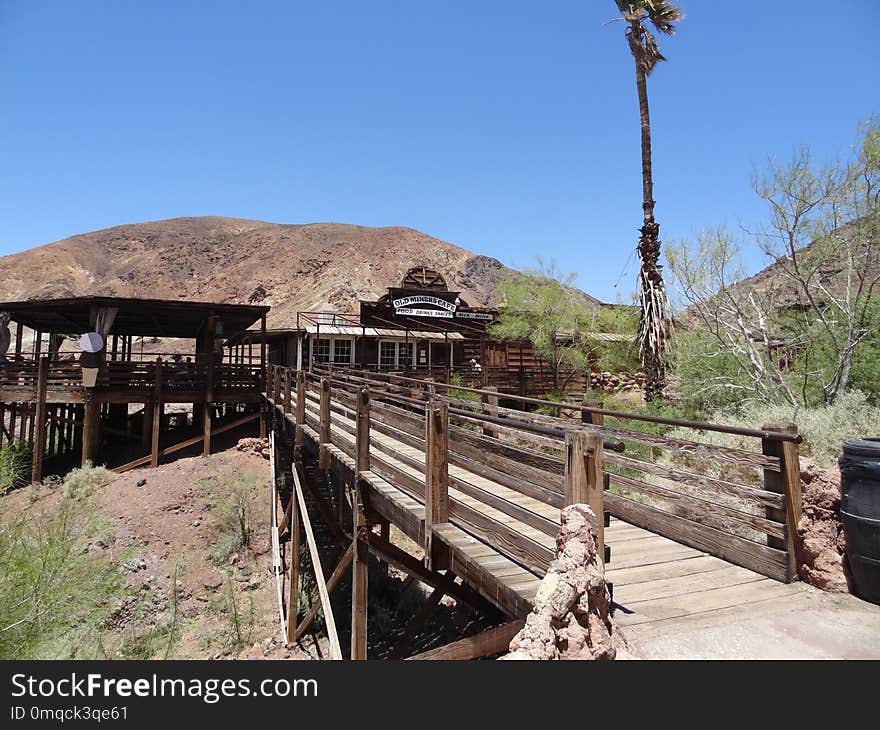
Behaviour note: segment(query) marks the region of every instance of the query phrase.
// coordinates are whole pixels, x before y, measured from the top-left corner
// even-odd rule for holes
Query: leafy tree
[[[666,378],[664,358],[669,322],[666,294],[659,259],[661,247],[659,236],[659,226],[654,217],[652,158],[652,139],[649,104],[647,90],[647,78],[659,62],[666,60],[660,52],[656,37],[650,30],[650,26],[663,35],[674,36],[677,23],[684,18],[683,12],[672,3],[665,0],[615,0],[621,15],[620,20],[626,23],[626,39],[635,62],[636,82],[640,113],[643,196],[643,223],[638,248],[641,261],[639,288],[641,315],[639,334],[640,355],[646,376],[646,396],[649,400],[662,392]]]
[[[706,357],[723,357],[735,365],[735,373],[722,373],[710,382],[700,379],[704,385],[770,404],[809,405],[816,403],[832,404],[857,382],[872,392],[871,377],[877,374],[877,315],[880,290],[880,117],[863,126],[851,163],[816,167],[808,150],[800,149],[786,166],[771,161],[767,173],[754,179],[754,189],[770,208],[769,223],[750,235],[772,262],[771,273],[746,282],[738,244],[727,230],[704,231],[696,242],[666,248],[674,281],[689,304],[687,315],[707,337],[700,338]]]
[[[624,332],[634,330],[633,317],[629,312],[588,307],[573,285],[575,274],[564,274],[552,262],[547,264],[539,260],[537,267],[509,274],[497,284],[496,296],[501,304],[501,313],[489,330],[492,336],[505,341],[530,342],[537,356],[548,363],[552,375],[554,390],[564,389],[575,371],[588,371],[591,358],[601,354],[606,345],[592,335],[597,332]],[[561,378],[563,371],[567,374],[564,383]]]

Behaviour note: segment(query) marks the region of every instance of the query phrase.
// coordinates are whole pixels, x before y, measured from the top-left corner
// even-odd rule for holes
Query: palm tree
[[[666,60],[660,52],[656,38],[648,28],[647,22],[658,32],[669,36],[674,35],[677,23],[685,16],[679,8],[667,0],[614,0],[622,16],[618,19],[627,23],[626,38],[635,61],[637,89],[640,109],[643,192],[643,224],[638,247],[641,263],[639,278],[639,291],[641,310],[639,333],[639,347],[641,363],[646,375],[646,399],[650,399],[662,393],[666,378],[664,356],[669,323],[666,294],[659,259],[660,254],[659,225],[654,218],[654,210],[650,116],[647,89],[647,79],[659,61]]]

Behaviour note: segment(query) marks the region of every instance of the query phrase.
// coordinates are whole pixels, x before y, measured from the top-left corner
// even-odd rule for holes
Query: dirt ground
[[[153,469],[138,469],[116,476],[95,497],[104,517],[112,523],[108,535],[89,546],[90,551],[110,558],[122,567],[126,589],[113,631],[146,639],[173,626],[174,640],[154,639],[149,645],[156,648],[155,658],[203,659],[242,658],[308,658],[308,651],[297,648],[287,649],[282,643],[270,541],[269,462],[256,452],[231,449],[206,457],[185,458]],[[23,489],[4,497],[4,509],[50,508],[60,500],[60,488],[40,487]],[[243,515],[250,533],[246,544],[239,544],[237,530],[239,513]]]

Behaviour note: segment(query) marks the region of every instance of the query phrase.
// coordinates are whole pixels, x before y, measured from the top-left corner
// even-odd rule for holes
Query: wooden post
[[[17,361],[22,359],[23,335],[23,326],[20,322],[16,322],[16,330],[15,351],[14,353],[16,362]]]
[[[566,432],[565,443],[564,506],[575,504],[586,504],[591,508],[597,519],[597,550],[600,558],[605,559],[604,531],[604,471],[603,438],[600,434],[584,430]]]
[[[792,582],[798,576],[798,559],[800,552],[800,545],[797,533],[797,526],[802,513],[802,491],[799,460],[799,448],[797,443],[775,439],[762,439],[762,451],[764,455],[778,457],[781,465],[781,472],[764,469],[764,486],[766,490],[785,495],[785,509],[766,508],[766,518],[785,524],[785,539],[767,536],[767,546],[787,551],[786,582]],[[795,423],[770,423],[762,426],[762,430],[798,434],[798,429]]]
[[[369,551],[366,536],[367,530],[357,477],[352,494],[353,538],[354,554],[352,564],[352,609],[351,632],[351,660],[367,660],[368,565]]]
[[[265,368],[267,361],[266,324],[266,314],[263,314],[261,318],[261,332],[260,355],[260,361],[261,367]]]
[[[161,358],[157,358],[154,370],[155,374],[153,410],[151,444],[151,467],[154,468],[158,466],[159,462],[159,450],[162,414],[163,413],[162,390],[163,364]]]
[[[93,393],[86,393],[86,400],[84,407],[82,429],[82,440],[81,465],[84,466],[88,462],[94,463],[96,448],[95,442],[97,433],[96,422],[99,415],[98,405],[93,398]]]
[[[329,454],[324,446],[331,444],[330,395],[331,397],[330,382],[328,378],[322,378],[320,382],[320,407],[319,412],[320,416],[319,455],[319,467],[327,470],[330,466],[330,459]]]
[[[281,405],[281,385],[282,377],[281,368],[277,366],[273,366],[273,404],[276,406]]]
[[[292,407],[291,384],[291,371],[289,367],[286,367],[283,372],[284,379],[283,386],[283,413],[286,415],[291,413]]]
[[[371,470],[370,449],[370,395],[368,387],[362,387],[358,393],[356,427],[356,472],[358,473]]]
[[[33,448],[32,477],[32,482],[39,482],[42,478],[42,463],[46,442],[46,422],[47,408],[46,404],[49,361],[48,357],[42,357],[39,362],[37,386],[37,395],[35,419],[35,427]]]
[[[295,427],[295,458],[300,459],[303,442],[303,431],[305,424],[306,398],[306,373],[301,370],[297,371],[296,384]]]
[[[499,399],[497,393],[497,387],[487,387],[483,389],[494,394],[488,394],[484,393],[481,397],[482,402],[487,405],[486,409],[487,415],[494,417],[498,417],[499,413],[498,408]],[[490,437],[497,437],[497,432],[488,424],[483,425],[483,434]]]
[[[352,564],[352,605],[351,660],[365,660],[367,656],[367,621],[368,555],[367,530],[359,484],[361,473],[370,470],[370,398],[369,389],[365,387],[358,391],[355,438],[356,460],[354,480],[351,491],[354,558]]]
[[[300,521],[298,499],[296,492],[297,488],[296,480],[294,480],[291,496],[290,540],[289,575],[288,612],[287,637],[289,643],[293,643],[295,639],[299,606],[299,581],[300,559]]]
[[[215,349],[217,326],[217,318],[214,314],[207,317],[204,339],[202,343],[203,355],[207,369],[206,374],[205,389],[202,416],[203,440],[203,458],[211,455],[211,439],[213,411],[215,372],[215,362],[216,358]]]
[[[433,543],[433,526],[449,522],[448,473],[448,403],[432,401],[426,406],[425,417],[426,467],[425,502],[425,565],[432,570],[443,570],[449,567],[448,556],[441,543]]]
[[[590,424],[598,426],[604,426],[604,414],[594,413],[587,411],[581,411],[581,421],[585,424]],[[588,407],[603,408],[605,404],[601,401],[582,400],[581,405]]]

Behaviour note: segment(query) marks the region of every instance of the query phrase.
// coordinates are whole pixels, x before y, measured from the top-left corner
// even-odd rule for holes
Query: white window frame
[[[390,366],[382,364],[382,343],[394,344],[395,350],[395,357],[392,369],[397,370],[405,369],[405,359],[407,344],[410,349],[410,367],[414,368],[417,364],[415,359],[416,355],[416,341],[412,339],[408,340],[383,338],[379,340],[377,356],[377,364],[380,369]],[[404,358],[400,357],[404,354]]]
[[[350,366],[354,366],[355,346],[355,338],[350,336],[317,336],[313,336],[310,348],[310,362],[329,365],[341,365],[346,364]],[[350,350],[347,362],[336,362],[335,357],[336,341],[346,341],[350,343]],[[319,341],[329,341],[330,345],[328,355],[328,360],[322,362],[316,359],[315,356]]]

